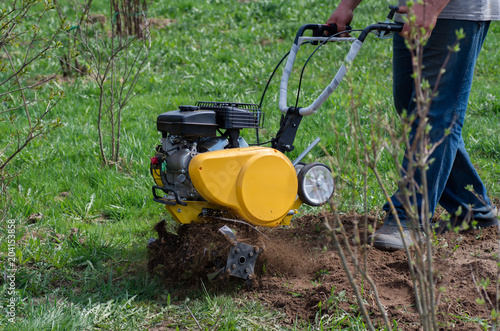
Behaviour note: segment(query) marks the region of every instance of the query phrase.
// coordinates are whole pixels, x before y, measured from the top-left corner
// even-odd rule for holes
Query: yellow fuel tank
[[[191,161],[189,167],[189,174],[194,186],[201,196],[209,202],[232,210],[252,224],[271,227],[277,226],[294,207],[297,196],[298,185],[296,172],[290,160],[283,154],[275,149],[264,147],[247,147],[206,152],[196,155]]]

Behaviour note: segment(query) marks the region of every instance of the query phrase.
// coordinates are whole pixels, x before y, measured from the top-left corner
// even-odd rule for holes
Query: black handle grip
[[[379,23],[373,24],[367,27],[363,30],[358,38],[358,40],[364,42],[369,32],[376,30],[376,31],[395,32],[401,32],[404,26],[404,23],[398,23],[400,22],[392,23],[388,23],[383,22]]]
[[[326,37],[334,35],[338,33],[339,32],[336,24],[323,24],[316,27],[318,28],[313,30],[313,36],[316,37]],[[349,32],[348,31],[352,30],[351,26],[346,24],[345,31]]]
[[[303,36],[304,32],[307,30],[312,30],[313,32],[313,36],[316,37],[328,37],[339,32],[336,25],[334,24],[305,24],[298,29],[294,42],[297,46],[298,45],[298,41],[301,36]],[[346,27],[346,31],[348,31],[352,29],[348,24]],[[325,32],[329,32],[328,36]]]
[[[328,32],[328,36],[336,34],[339,32],[336,24],[325,24],[325,32]],[[347,25],[346,24],[344,32],[345,31],[350,32],[348,31],[352,30],[352,29],[350,25]]]

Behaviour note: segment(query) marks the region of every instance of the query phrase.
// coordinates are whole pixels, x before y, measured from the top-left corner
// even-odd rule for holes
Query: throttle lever
[[[398,6],[390,5],[389,7],[390,11],[386,18],[387,19],[383,22],[378,22],[382,24],[386,23],[390,23],[391,25],[395,24],[392,21],[395,13],[399,11],[399,7]],[[394,31],[384,30],[379,30],[375,32],[374,32],[377,38],[382,39],[389,39],[393,37]]]
[[[394,14],[399,11],[399,7],[398,6],[390,5],[389,6],[390,11],[387,17],[388,20],[393,20]]]

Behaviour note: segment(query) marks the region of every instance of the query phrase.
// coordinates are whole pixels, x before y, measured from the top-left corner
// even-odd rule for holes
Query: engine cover
[[[297,197],[298,182],[295,169],[289,159],[283,154],[275,149],[264,147],[248,147],[220,150],[198,154],[192,158],[189,167],[189,175],[195,188],[201,196],[209,202],[230,209],[253,224],[271,227],[277,226],[292,209]]]

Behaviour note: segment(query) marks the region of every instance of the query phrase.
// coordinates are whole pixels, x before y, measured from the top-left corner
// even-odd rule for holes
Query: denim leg
[[[460,51],[452,53],[438,87],[438,94],[434,97],[428,116],[428,121],[432,128],[429,134],[430,142],[437,142],[444,138],[430,157],[433,161],[426,172],[429,201],[429,211],[433,214],[438,202],[448,211],[452,213],[461,207],[464,212],[472,205],[472,213],[476,219],[493,217],[491,202],[487,196],[486,189],[474,168],[466,151],[462,137],[462,129],[473,77],[474,67],[489,26],[489,22],[480,22],[453,20],[439,20],[423,52],[423,76],[434,89],[439,72],[449,53],[448,48],[456,42],[456,30],[463,29],[465,37],[460,43]],[[394,83],[393,81],[395,109],[400,113],[405,109],[415,110],[413,79],[410,54],[405,45],[403,37],[395,36],[393,57]],[[402,205],[398,198],[399,189],[391,199],[402,222],[406,223],[406,216]],[[479,199],[466,189],[466,185],[472,185]],[[417,206],[421,209],[422,196],[418,195]],[[407,169],[408,159],[403,159],[403,169]],[[415,178],[419,186],[421,179],[418,171]],[[389,214],[387,223],[394,223],[393,217]],[[389,212],[390,208],[387,202],[382,209]],[[452,130],[450,134],[444,137],[446,129]],[[418,123],[412,129],[411,138]]]
[[[486,189],[479,177],[467,153],[463,139],[461,139],[458,148],[453,167],[444,190],[438,203],[452,215],[454,215],[458,208],[461,207],[461,215],[456,218],[463,219],[467,217],[471,217],[476,220],[489,220],[495,217],[494,210],[488,197]],[[473,192],[462,189],[468,185],[472,185]]]

